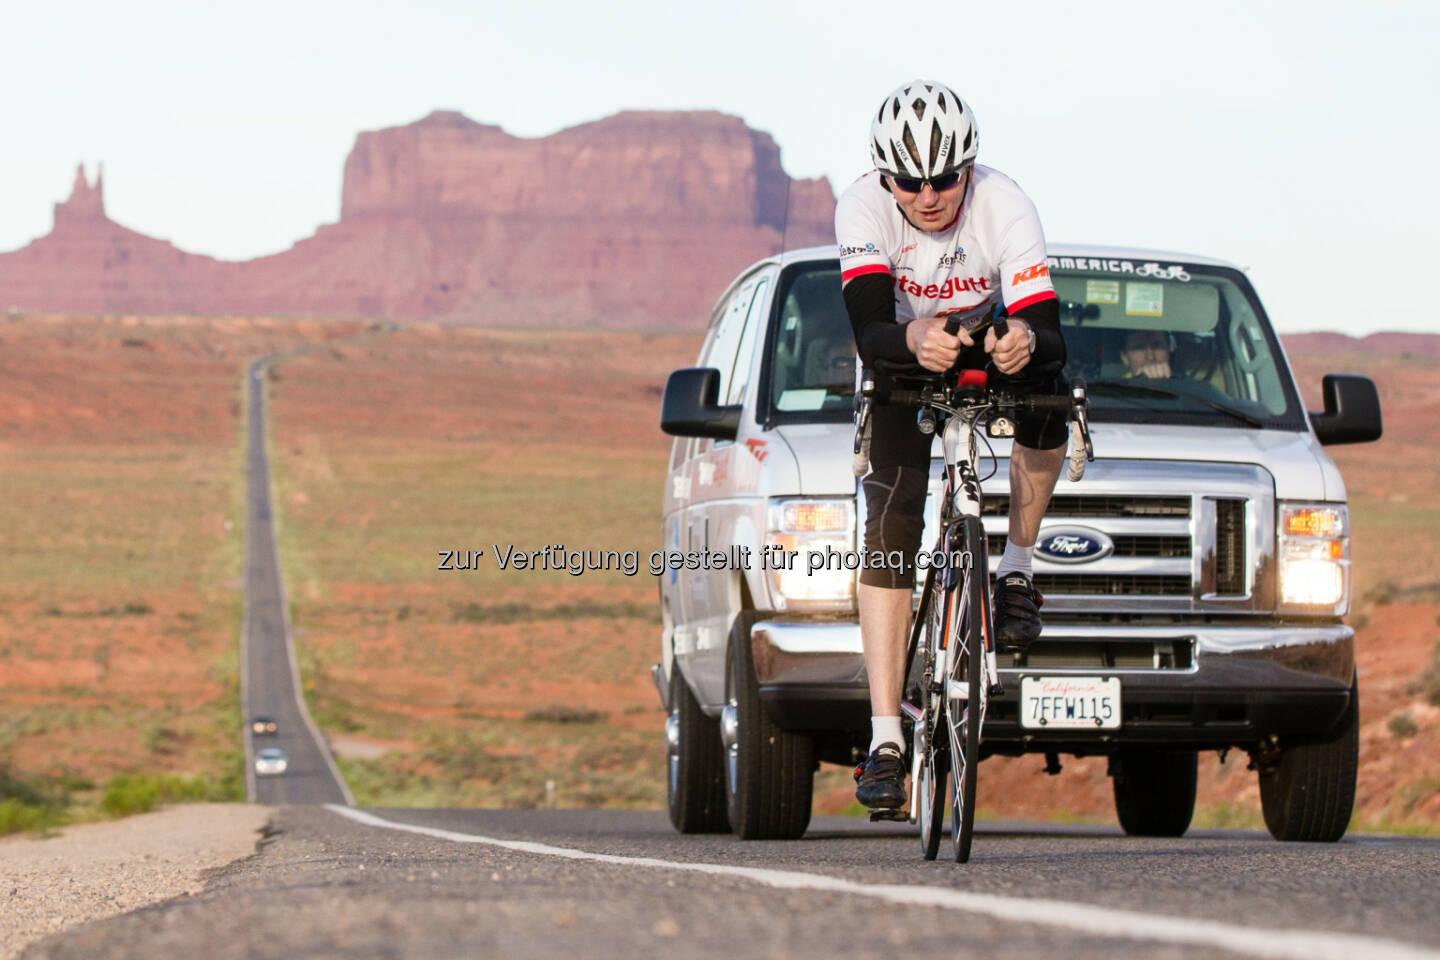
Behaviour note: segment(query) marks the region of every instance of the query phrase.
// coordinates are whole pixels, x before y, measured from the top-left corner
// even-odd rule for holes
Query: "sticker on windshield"
[[[1135,316],[1160,317],[1163,313],[1163,302],[1164,288],[1162,283],[1146,283],[1128,282],[1126,286],[1125,314]]]
[[[1086,302],[1100,304],[1119,304],[1120,281],[1088,279],[1086,283]]]

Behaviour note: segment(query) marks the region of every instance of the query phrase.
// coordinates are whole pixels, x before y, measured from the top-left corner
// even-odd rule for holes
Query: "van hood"
[[[1255,464],[1267,470],[1274,478],[1278,499],[1344,501],[1346,492],[1340,474],[1313,434],[1307,431],[1249,430],[1212,427],[1093,423],[1091,431],[1097,459],[1189,461]],[[853,495],[856,483],[852,470],[853,430],[849,423],[787,424],[774,430],[792,450],[799,467],[800,495],[823,496]],[[991,444],[997,457],[1009,457],[1011,441],[991,440]],[[939,443],[935,443],[934,456],[939,456]]]

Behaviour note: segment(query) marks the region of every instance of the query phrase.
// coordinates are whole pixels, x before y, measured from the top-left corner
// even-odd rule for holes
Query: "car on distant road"
[[[259,775],[280,775],[285,773],[288,765],[288,760],[283,750],[274,747],[262,749],[257,755],[255,762],[255,772]]]
[[[272,718],[267,716],[257,716],[251,719],[250,727],[253,735],[274,735],[278,729],[276,721]]]

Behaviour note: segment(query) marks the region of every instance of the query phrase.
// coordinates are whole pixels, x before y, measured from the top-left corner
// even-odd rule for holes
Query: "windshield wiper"
[[[1263,422],[1252,415],[1232,406],[1184,392],[1125,380],[1100,380],[1087,383],[1087,389],[1092,391],[1099,387],[1101,392],[1130,393],[1188,400],[1200,403],[1256,428],[1263,428]]]

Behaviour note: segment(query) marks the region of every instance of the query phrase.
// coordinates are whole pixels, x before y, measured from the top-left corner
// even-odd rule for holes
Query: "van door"
[[[673,577],[672,616],[682,609],[685,627],[675,630],[675,653],[704,704],[717,706],[723,699],[726,640],[738,601],[738,588],[724,579],[728,572],[682,569],[666,576]],[[701,438],[693,440],[683,469],[672,473],[672,489],[684,503],[667,532],[664,549],[692,553],[724,548],[724,534],[717,526],[712,504],[733,495],[724,478],[737,445],[732,441]],[[720,371],[719,399],[726,403],[743,402],[753,365],[755,334],[748,334],[754,304],[765,301],[770,275],[762,270],[742,281],[718,309],[712,331],[698,365]],[[736,600],[720,599],[734,594]]]
[[[696,461],[695,489],[697,510],[693,534],[696,551],[726,552],[737,542],[736,523],[743,514],[764,511],[756,503],[754,454],[745,442],[754,430],[754,404],[749,389],[759,361],[755,344],[764,342],[764,324],[773,284],[772,272],[764,270],[738,288],[731,310],[739,328],[733,363],[727,374],[722,368],[721,402],[743,406],[740,431],[736,441],[715,441]],[[698,628],[695,677],[707,700],[722,701],[730,629],[741,607],[740,572],[728,569],[697,572],[690,597]],[[754,540],[751,535],[741,538],[747,542]]]

